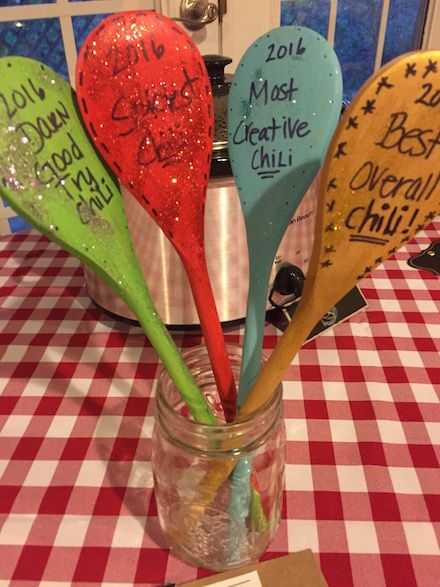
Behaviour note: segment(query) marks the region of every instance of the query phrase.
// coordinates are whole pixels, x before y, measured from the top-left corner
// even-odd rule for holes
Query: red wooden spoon
[[[107,17],[88,36],[78,56],[76,85],[81,112],[95,144],[106,161],[122,182],[153,218],[176,248],[188,275],[222,403],[226,421],[232,421],[236,409],[236,390],[207,271],[204,246],[204,211],[211,157],[213,125],[213,103],[210,83],[201,55],[186,33],[170,19],[149,11],[133,11]]]

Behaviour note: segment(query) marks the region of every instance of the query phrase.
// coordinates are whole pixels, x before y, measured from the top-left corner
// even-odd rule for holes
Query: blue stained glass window
[[[100,22],[108,15],[104,14],[100,14],[98,15],[90,15],[84,16],[72,17],[73,27],[74,28],[75,40],[77,51],[79,51],[85,40],[87,36],[93,29]],[[80,0],[74,0],[77,1],[82,1]]]
[[[45,63],[68,80],[68,72],[61,32],[59,18],[50,19],[27,20],[11,22],[0,22],[0,57],[11,55],[32,57]],[[72,17],[74,31],[77,50],[79,50],[88,34],[106,15],[102,14]],[[7,223],[11,232],[16,232],[28,228],[27,223],[18,216],[14,216],[7,219]],[[0,6],[7,6],[44,3],[39,0],[0,0]],[[54,2],[54,0],[45,0],[45,2]]]
[[[44,62],[67,79],[67,67],[61,34],[59,19],[39,19],[0,23],[0,57],[10,55],[30,57]],[[27,223],[17,216],[8,219],[8,224],[11,232],[15,232],[28,227]]]
[[[352,0],[339,0],[337,6],[337,16],[335,34],[335,49],[341,64],[344,82],[344,96],[350,100],[366,79],[373,73],[376,56],[376,51],[383,0],[371,0],[367,2],[356,2]],[[416,49],[420,47],[422,29],[427,7],[427,0],[391,0],[389,10],[382,62],[384,64],[400,54]],[[327,37],[330,8],[330,0],[281,0],[281,25],[294,24],[310,28]]]
[[[55,19],[43,19],[23,21],[7,22],[0,23],[0,57],[10,55],[31,57],[45,63],[67,79],[67,67],[63,45],[59,20]]]
[[[8,218],[8,223],[11,233],[18,232],[26,229],[30,227],[29,226],[27,222],[20,217],[18,216],[13,216],[15,217]]]
[[[373,74],[382,8],[382,0],[376,0],[369,2],[358,2],[354,3],[350,0],[339,0],[338,5],[334,47],[340,61],[344,80],[344,95],[351,98],[367,78]]]
[[[391,0],[390,4],[388,20],[389,25],[386,32],[383,57],[382,63],[384,64],[400,54],[405,53],[420,47],[424,22],[427,10],[428,0]]]
[[[16,6],[25,5],[36,4],[53,3],[57,0],[0,0],[0,7],[3,6]]]
[[[293,0],[288,1],[282,1],[281,6],[281,25],[293,25],[302,26],[313,29],[325,38],[327,38],[330,4],[330,0],[320,0],[316,1],[306,0]]]

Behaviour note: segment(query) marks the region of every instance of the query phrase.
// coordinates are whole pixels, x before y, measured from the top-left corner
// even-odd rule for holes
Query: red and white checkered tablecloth
[[[34,232],[0,238],[0,476],[0,585],[154,585],[197,578],[206,574],[183,563],[169,553],[158,528],[150,462],[154,383],[159,369],[156,356],[140,329],[118,323],[100,314],[89,301],[78,261]],[[439,220],[360,283],[370,308],[304,346],[288,371],[285,382],[285,414],[288,438],[285,495],[281,527],[264,558],[311,547],[330,587],[360,586],[421,587],[440,586],[440,481],[439,458],[440,432],[440,277],[408,267],[406,260],[440,236]],[[280,333],[268,325],[264,345],[267,352],[275,346]],[[176,343],[187,346],[201,342],[196,334],[175,335]],[[227,340],[241,341],[242,329],[227,331]]]

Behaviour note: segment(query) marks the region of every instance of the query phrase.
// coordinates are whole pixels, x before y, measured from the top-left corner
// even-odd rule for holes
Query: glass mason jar
[[[192,419],[180,395],[168,374],[164,371],[159,378],[156,396],[156,415],[153,433],[152,460],[155,493],[160,524],[170,547],[185,560],[191,564],[214,570],[222,570],[239,566],[255,561],[266,549],[280,522],[284,473],[285,430],[282,409],[282,386],[280,385],[268,403],[243,421],[225,424],[206,347],[194,347],[182,355],[205,396],[220,420],[216,425],[199,424]],[[235,379],[238,381],[241,361],[241,348],[236,345],[227,345]],[[237,480],[237,463],[242,471]]]

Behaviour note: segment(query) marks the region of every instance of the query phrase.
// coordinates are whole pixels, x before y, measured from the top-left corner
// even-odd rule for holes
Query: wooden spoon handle
[[[200,321],[202,331],[206,344],[223,409],[226,421],[230,422],[234,420],[236,412],[236,406],[237,392],[221,326],[209,279],[208,272],[204,255],[195,255],[191,260],[182,258],[190,284]]]
[[[204,396],[201,392],[193,376],[189,370],[172,338],[161,319],[146,286],[130,290],[129,296],[127,290],[119,288],[119,294],[136,315],[143,329],[151,344],[157,353],[164,367],[169,374],[193,416],[196,421],[205,424],[215,424],[217,420]],[[115,285],[106,280],[111,286]]]
[[[270,398],[281,381],[293,358],[299,350],[316,323],[329,307],[326,302],[318,301],[305,295],[307,290],[305,286],[302,297],[292,320],[267,361],[264,365],[258,377],[245,402],[239,412],[238,419],[243,419],[264,405]]]
[[[263,343],[266,309],[268,294],[267,290],[273,261],[276,251],[276,241],[274,246],[269,242],[266,251],[260,251],[255,255],[249,254],[249,290],[248,295],[242,361],[238,394],[238,409],[243,405],[259,374],[261,362]],[[248,236],[248,242],[251,243],[250,251],[259,250],[252,243],[253,238]]]

